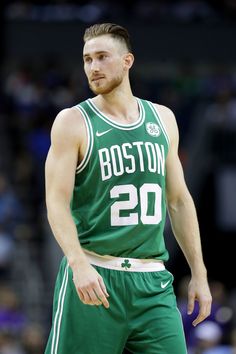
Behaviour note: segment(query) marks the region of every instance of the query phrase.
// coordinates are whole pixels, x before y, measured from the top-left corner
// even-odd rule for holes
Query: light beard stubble
[[[122,83],[123,79],[123,78],[121,75],[114,78],[109,82],[105,85],[100,86],[96,87],[91,83],[89,83],[89,86],[93,93],[97,95],[102,94],[108,94],[110,93]]]

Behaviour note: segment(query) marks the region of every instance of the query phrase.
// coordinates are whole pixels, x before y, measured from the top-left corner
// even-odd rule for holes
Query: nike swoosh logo
[[[100,137],[104,135],[113,129],[114,128],[111,128],[105,131],[101,132],[96,131],[96,136],[99,137]]]
[[[165,283],[161,282],[161,288],[163,288],[163,289],[167,287],[167,286],[170,282],[170,280]]]

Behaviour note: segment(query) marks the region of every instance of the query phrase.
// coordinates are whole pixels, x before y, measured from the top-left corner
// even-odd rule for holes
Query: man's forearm
[[[206,275],[206,269],[203,261],[201,243],[199,229],[195,207],[191,197],[188,193],[185,197],[177,200],[175,202],[169,203],[168,208],[172,226],[173,231],[177,241],[181,248],[191,269],[192,275]]]
[[[70,209],[63,206],[59,206],[57,202],[56,207],[52,206],[47,206],[49,224],[50,224],[52,231],[56,239],[67,259],[69,263],[72,267],[85,259],[85,256],[78,239],[77,230],[71,214]]]

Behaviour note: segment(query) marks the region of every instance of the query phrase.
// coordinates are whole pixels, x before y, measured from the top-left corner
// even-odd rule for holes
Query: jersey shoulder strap
[[[164,136],[168,147],[169,147],[170,143],[170,140],[162,118],[158,108],[156,104],[152,103],[151,101],[145,100],[142,99],[141,101],[145,110],[146,116],[146,122],[148,121],[149,117],[150,117],[154,118],[154,122],[157,123],[158,127],[160,127],[161,130]]]

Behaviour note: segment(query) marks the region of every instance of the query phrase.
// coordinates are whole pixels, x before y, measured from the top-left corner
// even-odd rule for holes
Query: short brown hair
[[[85,31],[83,39],[84,39],[84,42],[95,37],[108,34],[125,44],[129,52],[132,52],[132,50],[130,42],[130,37],[128,31],[123,27],[116,24],[110,23],[103,23],[101,24],[95,24],[87,28]]]

